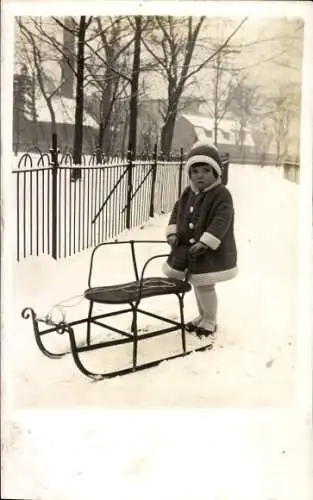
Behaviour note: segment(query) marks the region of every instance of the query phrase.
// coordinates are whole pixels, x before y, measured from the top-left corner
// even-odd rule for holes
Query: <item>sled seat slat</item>
[[[191,286],[188,282],[179,280],[174,278],[152,277],[127,283],[109,286],[95,287],[87,289],[84,293],[85,298],[94,302],[101,303],[116,304],[131,303],[143,298],[181,293],[185,293],[191,290]]]

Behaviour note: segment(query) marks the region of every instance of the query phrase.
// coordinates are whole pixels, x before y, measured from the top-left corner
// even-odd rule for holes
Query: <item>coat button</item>
[[[189,243],[192,244],[193,244],[197,241],[193,238],[191,238],[190,240],[189,238]]]
[[[192,229],[194,229],[194,225],[191,221],[189,224],[189,228]]]
[[[193,213],[194,209],[193,205],[192,207],[191,205],[189,209],[190,213]]]

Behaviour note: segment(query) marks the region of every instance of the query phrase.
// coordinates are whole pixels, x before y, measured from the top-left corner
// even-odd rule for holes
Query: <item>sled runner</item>
[[[31,307],[25,308],[22,312],[22,317],[26,319],[31,317],[37,346],[43,354],[52,359],[60,358],[69,352],[54,353],[47,349],[43,340],[48,333],[68,334],[71,353],[76,366],[86,376],[94,380],[98,380],[131,373],[158,365],[162,362],[181,357],[196,351],[202,351],[212,348],[212,342],[192,349],[187,349],[184,318],[184,297],[191,289],[187,276],[184,281],[172,278],[160,277],[145,277],[148,265],[155,259],[166,258],[169,254],[158,254],[147,259],[139,274],[136,253],[136,245],[165,243],[164,241],[142,240],[131,240],[127,241],[107,242],[97,245],[92,252],[89,269],[88,288],[84,293],[84,299],[89,302],[88,317],[71,322],[63,321],[56,322],[48,318],[41,319]],[[95,255],[99,248],[107,245],[125,245],[130,249],[135,280],[131,282],[114,285],[91,287]],[[123,344],[131,344],[132,350],[130,366],[121,369],[99,373],[91,372],[83,363],[81,358],[83,353],[120,345]],[[181,349],[179,353],[144,363],[138,363],[138,342],[169,333],[180,330]],[[179,322],[140,308],[143,299],[165,295],[177,295],[179,307]],[[142,314],[163,321],[171,326],[147,332],[140,331],[138,327],[138,314]],[[132,322],[130,332],[116,328],[102,321],[107,318],[127,313],[131,313]],[[118,334],[118,338],[95,343],[92,340],[92,325],[97,325]],[[112,312],[93,315],[94,304],[104,304],[124,307]],[[86,324],[86,338],[83,346],[78,342],[75,333],[75,327],[82,324]],[[39,327],[42,322],[49,327],[43,330]]]

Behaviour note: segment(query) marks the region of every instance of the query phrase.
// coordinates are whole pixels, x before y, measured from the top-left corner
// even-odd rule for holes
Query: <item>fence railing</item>
[[[184,156],[182,149],[178,156],[166,159],[158,156],[156,146],[152,154],[134,158],[131,152],[119,158],[102,158],[101,163],[96,155],[85,155],[81,165],[75,166],[69,153],[60,154],[57,145],[57,139],[54,134],[50,153],[24,153],[13,172],[16,213],[16,254],[18,260],[33,255],[50,255],[55,259],[64,258],[93,247],[97,244],[115,237],[125,230],[140,226],[156,215],[169,212],[177,199],[188,182],[183,166]],[[223,183],[227,183],[228,168],[224,168]],[[228,158],[224,157],[224,164],[228,166]],[[72,174],[79,170],[79,176]]]
[[[169,211],[182,188],[182,178],[183,152],[179,158],[160,161],[156,149],[150,157],[146,155],[137,159],[129,152],[127,156],[118,158],[102,158],[101,164],[96,154],[85,156],[79,168],[80,174],[78,180],[73,174],[77,168],[73,163],[70,154],[59,154],[55,137],[49,154],[37,152],[25,153],[20,159],[17,166],[13,171],[15,188],[16,224],[16,251],[18,260],[27,256],[47,254],[56,259],[69,256],[116,236],[126,229],[139,226],[155,215]]]

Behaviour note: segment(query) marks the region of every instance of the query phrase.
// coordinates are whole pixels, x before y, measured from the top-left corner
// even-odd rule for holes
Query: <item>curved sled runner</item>
[[[84,293],[85,299],[89,301],[89,310],[87,318],[71,322],[63,322],[56,323],[52,321],[40,319],[32,308],[28,307],[22,311],[22,317],[26,319],[31,316],[36,342],[41,352],[48,357],[54,359],[62,357],[69,352],[57,353],[52,353],[45,346],[43,342],[43,336],[53,332],[61,334],[67,333],[69,337],[70,349],[76,366],[84,375],[94,380],[100,380],[120,375],[124,375],[155,366],[162,362],[188,355],[193,352],[206,350],[212,348],[212,342],[190,350],[186,349],[186,341],[184,317],[184,295],[192,289],[187,278],[183,281],[174,278],[156,277],[144,277],[146,268],[153,259],[166,258],[168,254],[155,255],[146,261],[139,276],[135,248],[136,244],[149,243],[165,243],[164,241],[136,240],[122,242],[109,242],[98,244],[92,252],[89,271],[88,288]],[[135,278],[132,282],[110,286],[91,287],[94,257],[97,250],[106,245],[120,245],[125,244],[130,247]],[[87,352],[128,343],[132,344],[132,361],[130,367],[102,373],[95,373],[88,370],[81,360],[81,354]],[[182,349],[180,353],[142,364],[137,363],[139,341],[169,333],[180,330]],[[179,303],[180,321],[176,321],[139,308],[143,299],[164,295],[176,295]],[[138,313],[164,321],[171,326],[157,330],[142,333],[138,329]],[[106,318],[131,312],[132,316],[131,332],[121,330],[101,321]],[[91,342],[91,324],[100,326],[119,334],[119,338],[96,343]],[[104,314],[93,315],[93,307],[95,303],[101,304],[124,305],[126,308]],[[87,323],[86,334],[86,342],[84,346],[79,345],[75,337],[74,326]],[[40,321],[51,327],[41,331],[39,327]]]

